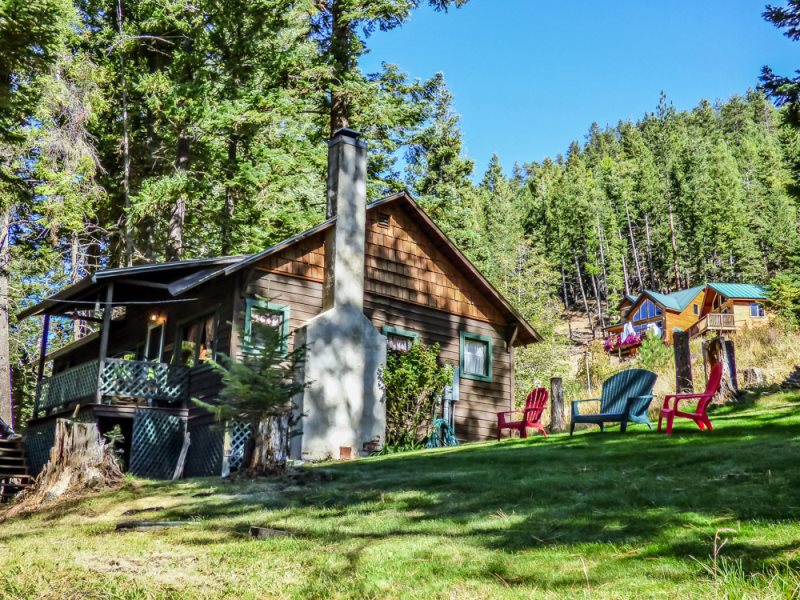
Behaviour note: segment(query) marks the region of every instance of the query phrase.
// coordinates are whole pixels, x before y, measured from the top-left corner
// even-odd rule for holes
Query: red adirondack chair
[[[672,435],[673,422],[676,416],[694,420],[701,430],[712,430],[713,428],[707,413],[707,407],[719,390],[724,367],[721,361],[712,366],[706,389],[703,393],[691,394],[678,394],[665,396],[663,405],[659,416],[658,431],[662,429],[662,420],[666,417],[666,435]],[[682,412],[678,410],[679,401],[688,399],[699,399],[695,412]],[[670,401],[673,402],[670,408]]]
[[[536,388],[528,395],[524,410],[498,412],[497,437],[500,441],[502,429],[519,430],[521,438],[527,438],[527,427],[538,429],[546,438],[547,434],[541,422],[541,418],[547,402],[549,394],[547,389],[543,388]],[[514,415],[522,414],[522,420],[513,420]]]

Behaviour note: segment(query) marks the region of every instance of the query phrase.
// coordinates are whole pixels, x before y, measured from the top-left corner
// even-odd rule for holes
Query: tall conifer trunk
[[[626,216],[631,245],[632,255],[633,255],[636,272],[640,287],[642,290],[645,288],[644,284],[636,245],[632,227],[632,224],[629,207],[627,199],[625,201]]]
[[[680,289],[680,274],[678,260],[677,244],[672,203],[670,198],[668,198],[669,218],[672,251],[673,255],[673,264],[676,289]]]
[[[656,289],[655,276],[653,264],[652,249],[648,212],[645,212],[645,220],[646,242],[647,248],[648,270],[648,278],[652,289]]]
[[[185,215],[187,202],[185,187],[179,194],[174,203],[170,217],[169,224],[166,254],[167,260],[173,261],[181,259],[183,255]],[[183,128],[179,135],[177,144],[175,168],[177,172],[185,174],[188,170],[190,154],[190,139]]]
[[[344,19],[342,13],[342,0],[333,0],[331,10],[332,25],[330,49],[334,67],[334,79],[331,92],[330,127],[331,138],[338,129],[349,127],[349,103],[347,97],[341,90],[349,72],[352,67],[352,59],[350,50],[351,26],[350,22]]]
[[[125,63],[123,39],[123,9],[122,0],[118,0],[116,13],[118,32],[120,40],[120,80],[122,121],[123,137],[122,142],[123,164],[123,194],[124,214],[122,218],[121,234],[124,239],[121,245],[124,249],[123,266],[131,266],[133,258],[133,234],[130,223],[130,186],[131,164],[129,132],[129,122],[127,90],[125,71]]]
[[[227,178],[225,194],[225,200],[223,208],[221,234],[221,251],[224,256],[232,252],[233,245],[232,234],[233,229],[232,225],[232,221],[235,210],[236,200],[233,180],[234,178],[237,158],[238,144],[236,137],[232,135],[228,139],[227,158]]]
[[[592,315],[589,306],[582,279],[582,275],[578,258],[578,256],[573,246],[573,256],[576,269],[576,276],[588,321],[592,333],[592,337],[594,340],[596,336],[595,331],[595,327],[592,319]]]
[[[9,320],[10,313],[9,286],[8,282],[10,254],[10,216],[11,208],[7,207],[0,212],[0,416],[8,425],[12,424],[11,378]]]
[[[624,249],[621,255],[622,268],[623,270],[624,288],[625,295],[630,294],[629,277],[627,265],[627,261]],[[618,237],[621,243],[625,242],[624,241],[624,237],[621,230],[617,228]]]
[[[80,240],[77,232],[72,232],[70,238],[70,283],[75,284],[80,280],[81,264],[82,260],[80,250]],[[76,341],[81,338],[83,322],[78,319],[73,319],[73,340]]]

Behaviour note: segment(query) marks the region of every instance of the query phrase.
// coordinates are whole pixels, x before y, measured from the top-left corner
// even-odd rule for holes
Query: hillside
[[[800,546],[799,395],[780,394],[719,409],[711,416],[717,429],[707,435],[683,423],[672,439],[637,427],[624,438],[616,431],[473,445],[451,450],[429,451],[304,469],[304,476],[292,480],[243,483],[209,480],[163,483],[129,480],[122,490],[0,525],[1,598],[84,598],[339,598],[690,597],[795,597],[800,591]],[[187,522],[181,526],[118,533],[115,523],[132,519]],[[250,524],[285,530],[289,535],[254,541],[248,534]],[[150,511],[125,516],[131,509]],[[719,553],[714,563],[715,534]]]

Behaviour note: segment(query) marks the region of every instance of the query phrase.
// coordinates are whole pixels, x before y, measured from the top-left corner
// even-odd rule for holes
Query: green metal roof
[[[708,286],[727,298],[736,299],[758,299],[763,300],[767,299],[767,292],[765,288],[759,285],[752,284],[730,283],[709,283]]]
[[[705,285],[701,285],[690,288],[673,292],[669,294],[663,294],[650,290],[645,291],[650,297],[665,308],[676,311],[683,311],[695,297],[698,293],[704,289]]]

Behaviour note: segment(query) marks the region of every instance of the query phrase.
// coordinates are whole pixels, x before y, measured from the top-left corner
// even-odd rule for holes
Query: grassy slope
[[[322,467],[336,478],[331,482],[261,482],[245,484],[200,480],[172,484],[132,481],[117,493],[64,506],[50,512],[0,525],[0,597],[298,597],[462,598],[547,597],[784,597],[800,591],[800,577],[794,574],[800,557],[800,403],[800,396],[776,395],[753,404],[719,410],[713,420],[718,429],[709,435],[682,424],[672,439],[636,428],[624,437],[615,431],[477,445]],[[155,506],[164,510],[133,517],[164,520],[194,518],[189,526],[120,534],[112,529],[124,510]],[[733,529],[716,579],[709,573],[714,533],[721,528]],[[269,525],[294,531],[293,537],[254,541],[246,535],[249,524]]]

